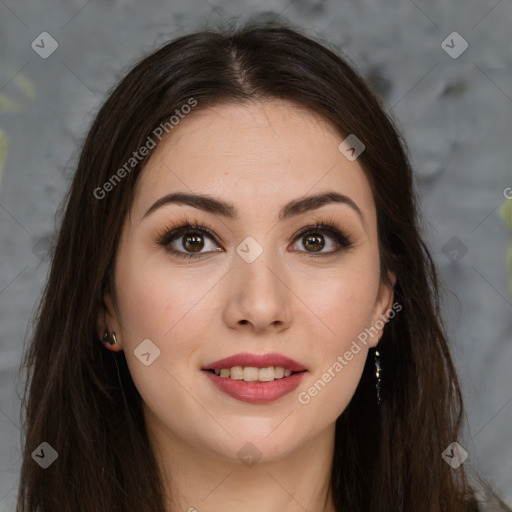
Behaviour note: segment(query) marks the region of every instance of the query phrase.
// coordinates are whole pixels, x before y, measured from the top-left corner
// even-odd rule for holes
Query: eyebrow
[[[205,195],[176,192],[162,197],[155,202],[146,212],[141,220],[146,217],[159,208],[165,205],[175,203],[188,205],[206,212],[224,217],[230,219],[239,219],[238,211],[234,205],[225,201],[209,196]],[[279,220],[284,220],[319,208],[325,205],[333,203],[342,204],[349,206],[357,213],[364,225],[365,224],[363,215],[360,209],[354,201],[349,197],[334,191],[330,191],[320,194],[305,197],[293,200],[286,204],[279,212]]]

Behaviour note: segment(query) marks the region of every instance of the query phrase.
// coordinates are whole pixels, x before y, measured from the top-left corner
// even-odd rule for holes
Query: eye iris
[[[306,241],[304,245],[306,249],[309,248],[311,249],[311,252],[317,252],[321,250],[324,246],[325,245],[324,241],[324,237],[321,235],[306,235],[304,238]]]
[[[189,250],[193,252],[199,252],[204,246],[204,240],[202,239],[202,235],[194,234],[190,234],[183,236],[182,244],[184,249]]]

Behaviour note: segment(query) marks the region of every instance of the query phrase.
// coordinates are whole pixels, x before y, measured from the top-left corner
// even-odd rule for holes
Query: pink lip
[[[240,353],[214,362],[202,368],[204,370],[217,370],[234,367],[234,366],[253,367],[263,368],[273,366],[279,366],[294,372],[300,372],[307,369],[303,365],[292,359],[277,353],[269,353],[260,355],[248,353]]]
[[[262,404],[274,401],[286,395],[298,387],[306,373],[306,368],[300,363],[286,356],[276,353],[269,353],[260,355],[248,353],[240,353],[214,362],[202,368],[205,374],[218,389],[232,397],[245,402]],[[235,366],[252,367],[262,368],[274,366],[279,366],[292,371],[292,375],[267,382],[247,382],[219,376],[210,370],[219,370]]]
[[[219,390],[238,400],[255,404],[263,404],[272,402],[286,395],[298,387],[307,371],[302,371],[299,373],[293,373],[291,376],[267,382],[247,382],[219,376],[212,372],[204,370],[203,372]]]

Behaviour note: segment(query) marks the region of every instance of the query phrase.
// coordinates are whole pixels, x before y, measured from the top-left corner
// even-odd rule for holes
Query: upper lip
[[[299,372],[307,369],[302,364],[286,356],[276,353],[259,354],[242,353],[224,358],[209,364],[203,367],[202,370],[217,370],[229,368],[237,366],[262,368],[274,366],[282,367],[290,370],[294,372]]]

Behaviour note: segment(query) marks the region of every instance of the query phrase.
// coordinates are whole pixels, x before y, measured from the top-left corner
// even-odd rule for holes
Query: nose
[[[277,259],[268,257],[265,250],[254,262],[249,263],[237,256],[227,284],[227,299],[224,310],[224,320],[230,328],[250,330],[258,333],[269,332],[278,332],[288,328],[291,320],[291,299],[292,293],[286,282],[285,274]]]

